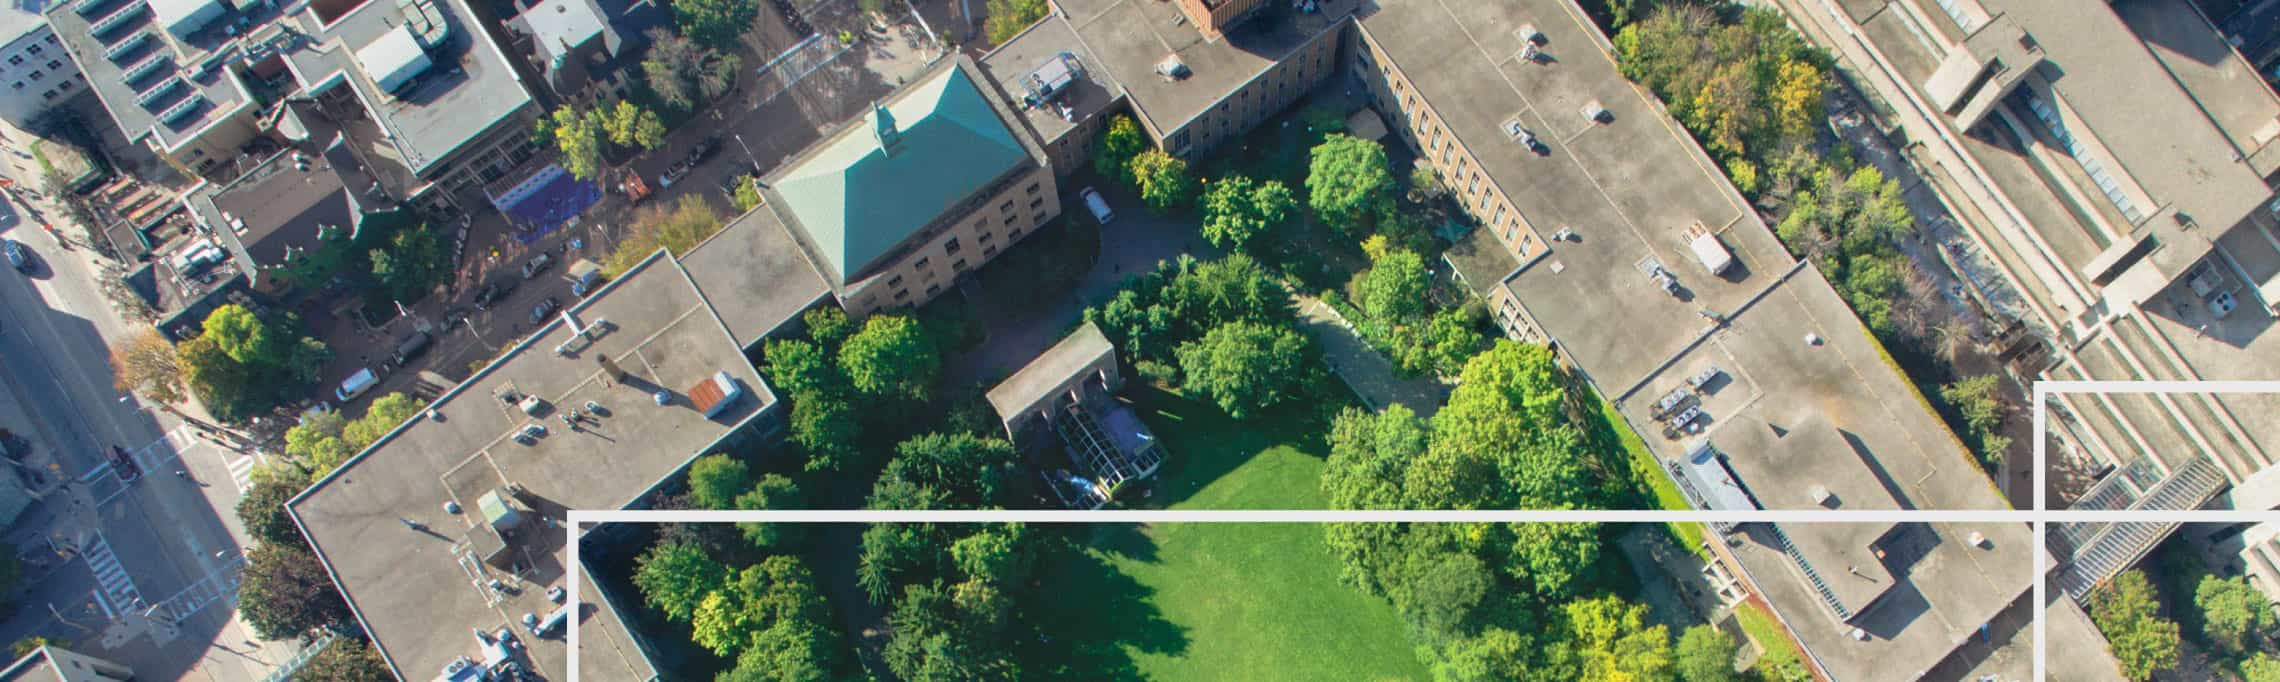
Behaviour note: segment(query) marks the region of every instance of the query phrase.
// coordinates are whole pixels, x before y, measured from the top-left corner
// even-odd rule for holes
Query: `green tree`
[[[1145,134],[1135,120],[1129,115],[1119,114],[1111,119],[1097,142],[1098,147],[1093,156],[1096,172],[1105,177],[1114,179],[1119,183],[1129,185],[1134,182],[1130,162],[1149,145]]]
[[[1670,638],[1663,625],[1646,626],[1646,607],[1609,596],[1570,602],[1564,608],[1564,626],[1570,638],[1571,651],[1580,664],[1582,674],[1577,678],[1588,682],[1621,682],[1675,679]]]
[[[729,570],[696,545],[688,543],[667,543],[652,546],[639,557],[633,581],[643,594],[646,602],[675,622],[690,623],[698,608],[708,595],[726,585],[730,577]]]
[[[155,328],[145,328],[131,334],[111,347],[110,356],[114,374],[114,387],[121,391],[138,395],[161,404],[179,403],[185,396],[180,356],[174,344],[170,342]]]
[[[360,638],[345,637],[334,640],[309,660],[292,676],[298,682],[390,682],[396,679],[385,661],[373,647]]]
[[[985,34],[992,45],[1002,44],[1045,16],[1050,11],[1045,0],[989,0],[986,6]]]
[[[676,23],[682,33],[689,36],[702,45],[722,49],[735,49],[737,37],[743,34],[758,16],[758,4],[749,0],[678,0],[671,5]]]
[[[400,392],[393,392],[375,399],[368,405],[364,414],[357,419],[344,424],[341,433],[341,438],[351,453],[360,452],[421,412],[425,407],[418,399]]]
[[[725,454],[713,453],[699,458],[692,463],[687,474],[691,502],[699,509],[733,509],[736,498],[752,489],[753,483],[748,465]]]
[[[934,343],[915,319],[898,315],[875,315],[865,322],[861,331],[849,337],[839,351],[840,364],[855,389],[869,395],[923,399],[931,388],[940,363]]]
[[[1306,186],[1309,206],[1325,221],[1342,230],[1352,230],[1380,202],[1389,199],[1395,183],[1384,149],[1376,142],[1341,134],[1333,134],[1311,150]]]
[[[603,274],[611,279],[619,276],[662,248],[675,255],[685,255],[698,244],[718,232],[724,224],[722,218],[702,196],[691,193],[670,204],[653,204],[638,210],[624,229],[617,246],[603,263]]]
[[[2089,612],[2094,623],[2109,642],[2111,651],[2120,663],[2125,676],[2133,680],[2147,680],[2156,672],[2174,667],[2180,660],[2180,638],[2177,624],[2158,615],[2159,603],[2150,582],[2141,570],[2129,570],[2092,593]]]
[[[687,36],[659,27],[649,29],[645,34],[650,44],[641,65],[645,84],[668,106],[684,110],[691,108],[695,103],[694,93],[691,88],[696,76],[696,71],[709,49],[698,45]]]
[[[1010,443],[1002,439],[981,437],[968,433],[930,433],[903,441],[896,448],[897,456],[887,464],[875,488],[892,485],[895,481],[906,481],[941,492],[953,508],[996,508],[1008,506],[1019,489],[1016,484],[1021,480],[1017,457]],[[875,493],[872,505],[876,508],[878,497]]]
[[[1179,363],[1186,386],[1211,400],[1233,417],[1242,418],[1295,397],[1308,347],[1306,339],[1290,329],[1249,322],[1232,322],[1215,328],[1200,340],[1184,344],[1178,350]]]
[[[298,465],[318,474],[328,473],[354,455],[360,448],[341,438],[349,421],[342,417],[338,409],[304,415],[298,424],[285,432],[285,452],[296,459]]]
[[[2240,672],[2244,682],[2280,682],[2280,659],[2276,659],[2269,653],[2259,652],[2241,664]]]
[[[1195,196],[1196,182],[1185,161],[1158,150],[1146,150],[1133,157],[1130,163],[1131,175],[1144,202],[1153,213],[1164,214],[1185,206]]]
[[[1675,652],[1676,668],[1680,678],[1688,682],[1735,682],[1741,678],[1733,667],[1739,645],[1730,634],[1713,626],[1697,625],[1686,629],[1679,638]]]
[[[61,646],[43,636],[30,636],[18,640],[12,644],[12,652],[15,658],[23,658],[44,647],[52,645]]]
[[[977,531],[952,543],[948,552],[960,573],[971,579],[1002,585],[1019,586],[1028,582],[1035,559],[1028,526],[1020,523],[1003,523],[984,526]]]
[[[550,113],[552,124],[547,126],[548,136],[553,140],[563,168],[580,180],[592,180],[597,177],[602,164],[602,143],[605,137],[598,117],[584,115],[567,104]]]
[[[991,648],[995,638],[974,636],[954,616],[957,612],[951,592],[939,583],[909,587],[888,617],[890,638],[883,652],[889,668],[898,678],[911,682],[940,682],[1013,679],[1017,676],[1014,663],[1004,651]]]
[[[735,191],[731,199],[739,214],[749,212],[760,205],[764,200],[758,188],[756,177],[749,175],[743,175],[738,178]]]
[[[1494,585],[1494,579],[1486,565],[1473,555],[1460,552],[1410,551],[1397,579],[1388,582],[1388,595],[1398,612],[1430,642],[1441,642],[1473,629],[1472,625]]]
[[[2222,578],[2204,574],[2194,590],[2194,605],[2200,612],[2201,628],[2206,637],[2228,653],[2240,655],[2255,651],[2280,625],[2280,614],[2276,614],[2274,604],[2244,578]]]
[[[273,476],[256,479],[236,504],[235,511],[249,534],[264,544],[303,545],[305,541],[299,529],[285,508],[286,503],[305,489],[310,481],[308,476],[297,469],[287,467]]]
[[[804,313],[801,318],[808,331],[809,336],[826,349],[837,349],[851,335],[857,330],[843,310],[833,307],[824,307]]]
[[[386,248],[370,249],[371,271],[376,281],[389,298],[399,303],[408,304],[422,299],[448,276],[451,268],[449,247],[436,232],[422,224],[399,229],[391,236]]]
[[[765,474],[748,490],[733,499],[734,508],[741,510],[794,510],[806,508],[805,499],[796,482],[789,478],[778,474]],[[801,537],[803,528],[798,524],[766,523],[739,523],[737,527],[744,537],[756,547],[768,551],[784,551],[795,545]]]
[[[1405,321],[1424,316],[1427,311],[1430,282],[1423,260],[1417,253],[1404,249],[1391,249],[1372,259],[1370,268],[1360,275],[1356,283],[1356,302],[1372,317],[1391,322]]]
[[[1240,175],[1224,178],[1210,184],[1201,199],[1202,232],[1214,245],[1231,249],[1241,249],[1273,227],[1286,221],[1295,202],[1288,187],[1276,180],[1258,182]]]
[[[1433,675],[1436,682],[1507,682],[1517,680],[1559,680],[1573,676],[1560,674],[1561,670],[1538,661],[1530,654],[1538,648],[1533,638],[1501,627],[1488,627],[1477,636],[1456,640],[1441,649],[1441,656],[1433,664]]]
[[[209,313],[203,325],[204,334],[212,337],[215,344],[228,358],[248,367],[259,367],[279,364],[285,352],[284,341],[271,336],[271,326],[258,318],[249,310],[233,303],[222,305]]]
[[[281,639],[298,636],[323,628],[350,622],[350,612],[317,557],[301,543],[261,542],[247,552],[248,564],[242,573],[238,605],[241,614],[257,635],[265,639]]]

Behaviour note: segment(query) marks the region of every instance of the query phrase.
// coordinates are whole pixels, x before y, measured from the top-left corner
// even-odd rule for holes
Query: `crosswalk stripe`
[[[83,551],[83,557],[101,587],[107,602],[124,606],[131,605],[141,598],[131,578],[104,538],[99,534]]]
[[[247,456],[231,457],[225,454],[228,469],[233,483],[241,494],[245,493],[252,485],[252,472],[260,462],[257,456]]]

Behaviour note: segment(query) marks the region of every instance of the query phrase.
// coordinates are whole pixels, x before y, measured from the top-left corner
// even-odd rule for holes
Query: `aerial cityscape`
[[[14,649],[0,681],[927,681],[1099,680],[1766,681],[2280,681],[2280,388],[2280,276],[2280,0],[18,0],[0,12],[0,378],[0,637]],[[1128,522],[1094,511],[1653,511],[1687,522]],[[1064,511],[1073,522],[688,521],[572,523],[571,511]],[[2239,522],[2148,520],[2203,509]]]

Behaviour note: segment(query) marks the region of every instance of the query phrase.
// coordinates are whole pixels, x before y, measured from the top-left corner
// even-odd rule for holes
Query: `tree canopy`
[[[146,328],[131,334],[112,347],[110,354],[114,375],[114,388],[138,395],[162,404],[178,403],[184,398],[181,361],[175,346],[154,328]]]
[[[1045,16],[1050,11],[1045,0],[989,0],[986,6],[985,34],[989,42],[994,45],[1002,44]]]
[[[758,4],[745,0],[678,0],[671,5],[676,23],[682,33],[707,46],[723,49],[735,49],[737,38],[749,28],[758,14]]]
[[[1239,419],[1295,398],[1304,375],[1299,369],[1307,361],[1309,342],[1304,336],[1287,327],[1240,321],[1219,325],[1198,340],[1181,345],[1177,352],[1185,386]]]
[[[1739,646],[1732,636],[1714,626],[1696,625],[1686,629],[1679,638],[1675,651],[1675,667],[1680,679],[1690,682],[1735,682],[1741,678],[1733,667]]]
[[[380,657],[377,650],[360,638],[344,637],[334,640],[309,660],[294,674],[293,679],[304,682],[390,682],[396,679],[384,659]]]
[[[1381,202],[1389,199],[1396,184],[1383,147],[1376,142],[1341,134],[1333,134],[1311,150],[1306,186],[1310,208],[1326,222],[1343,230],[1351,230]]]
[[[631,221],[623,227],[616,247],[602,263],[604,275],[611,278],[621,275],[662,248],[677,256],[686,254],[697,245],[717,233],[724,225],[722,218],[702,196],[691,193],[670,204],[653,204],[637,210]]]
[[[638,560],[634,580],[648,603],[674,621],[685,623],[690,622],[705,599],[715,588],[726,583],[729,570],[696,545],[685,543],[668,543],[651,546]]]
[[[1103,176],[1124,184],[1130,184],[1133,180],[1131,161],[1148,146],[1146,135],[1130,115],[1120,114],[1111,118],[1099,137],[1093,159],[1096,171]]]
[[[1287,220],[1295,201],[1289,188],[1278,180],[1255,181],[1245,176],[1234,175],[1211,182],[1201,198],[1202,233],[1212,243],[1223,248],[1240,250],[1271,229]]]
[[[2092,593],[2089,611],[2094,623],[2109,642],[2111,651],[2121,665],[2123,674],[2131,680],[2148,680],[2156,672],[2174,667],[2180,661],[2180,633],[2176,623],[2159,615],[2159,603],[2151,583],[2141,570],[2131,570],[2123,573]]]
[[[322,628],[350,622],[350,612],[321,563],[302,543],[260,542],[247,553],[248,561],[239,590],[238,606],[246,622],[257,634],[266,639],[296,637]]]
[[[1164,214],[1183,207],[1195,196],[1196,180],[1190,173],[1186,161],[1157,150],[1150,149],[1139,153],[1130,160],[1131,175],[1144,203],[1152,213]]]
[[[2198,608],[2202,631],[2206,637],[2228,653],[2238,655],[2253,652],[2280,628],[2280,613],[2276,613],[2273,603],[2243,577],[2223,578],[2204,574],[2195,589],[2193,604]]]
[[[864,394],[919,399],[927,396],[940,365],[935,344],[914,318],[898,315],[875,315],[865,322],[862,329],[848,338],[839,350],[840,365],[855,388]]]
[[[226,304],[209,313],[202,334],[176,346],[177,358],[183,371],[183,382],[216,417],[232,421],[271,408],[288,395],[296,395],[316,380],[317,371],[331,354],[324,344],[302,334],[298,319],[290,315],[274,315],[268,319],[257,318],[250,310],[236,304]]]

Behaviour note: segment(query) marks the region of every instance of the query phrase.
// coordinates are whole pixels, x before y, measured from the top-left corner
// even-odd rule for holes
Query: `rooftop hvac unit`
[[[107,48],[105,52],[106,58],[116,62],[133,52],[147,42],[152,39],[151,33],[146,30],[136,32]]]
[[[160,114],[159,118],[161,122],[170,125],[176,124],[194,113],[207,102],[206,98],[202,95],[194,93],[180,102]]]
[[[111,0],[78,0],[72,4],[74,11],[84,17],[94,14],[105,7]]]
[[[184,85],[184,81],[178,77],[170,76],[137,96],[137,102],[147,109],[155,107],[162,102],[176,90]]]
[[[89,30],[89,34],[100,39],[138,17],[148,9],[147,4],[138,1],[115,11],[92,24]]]
[[[171,58],[162,54],[150,56],[126,69],[121,79],[123,83],[135,88],[139,92],[149,89],[136,84],[145,78],[155,73],[161,68],[171,62]],[[155,81],[144,85],[154,86],[159,83]]]

